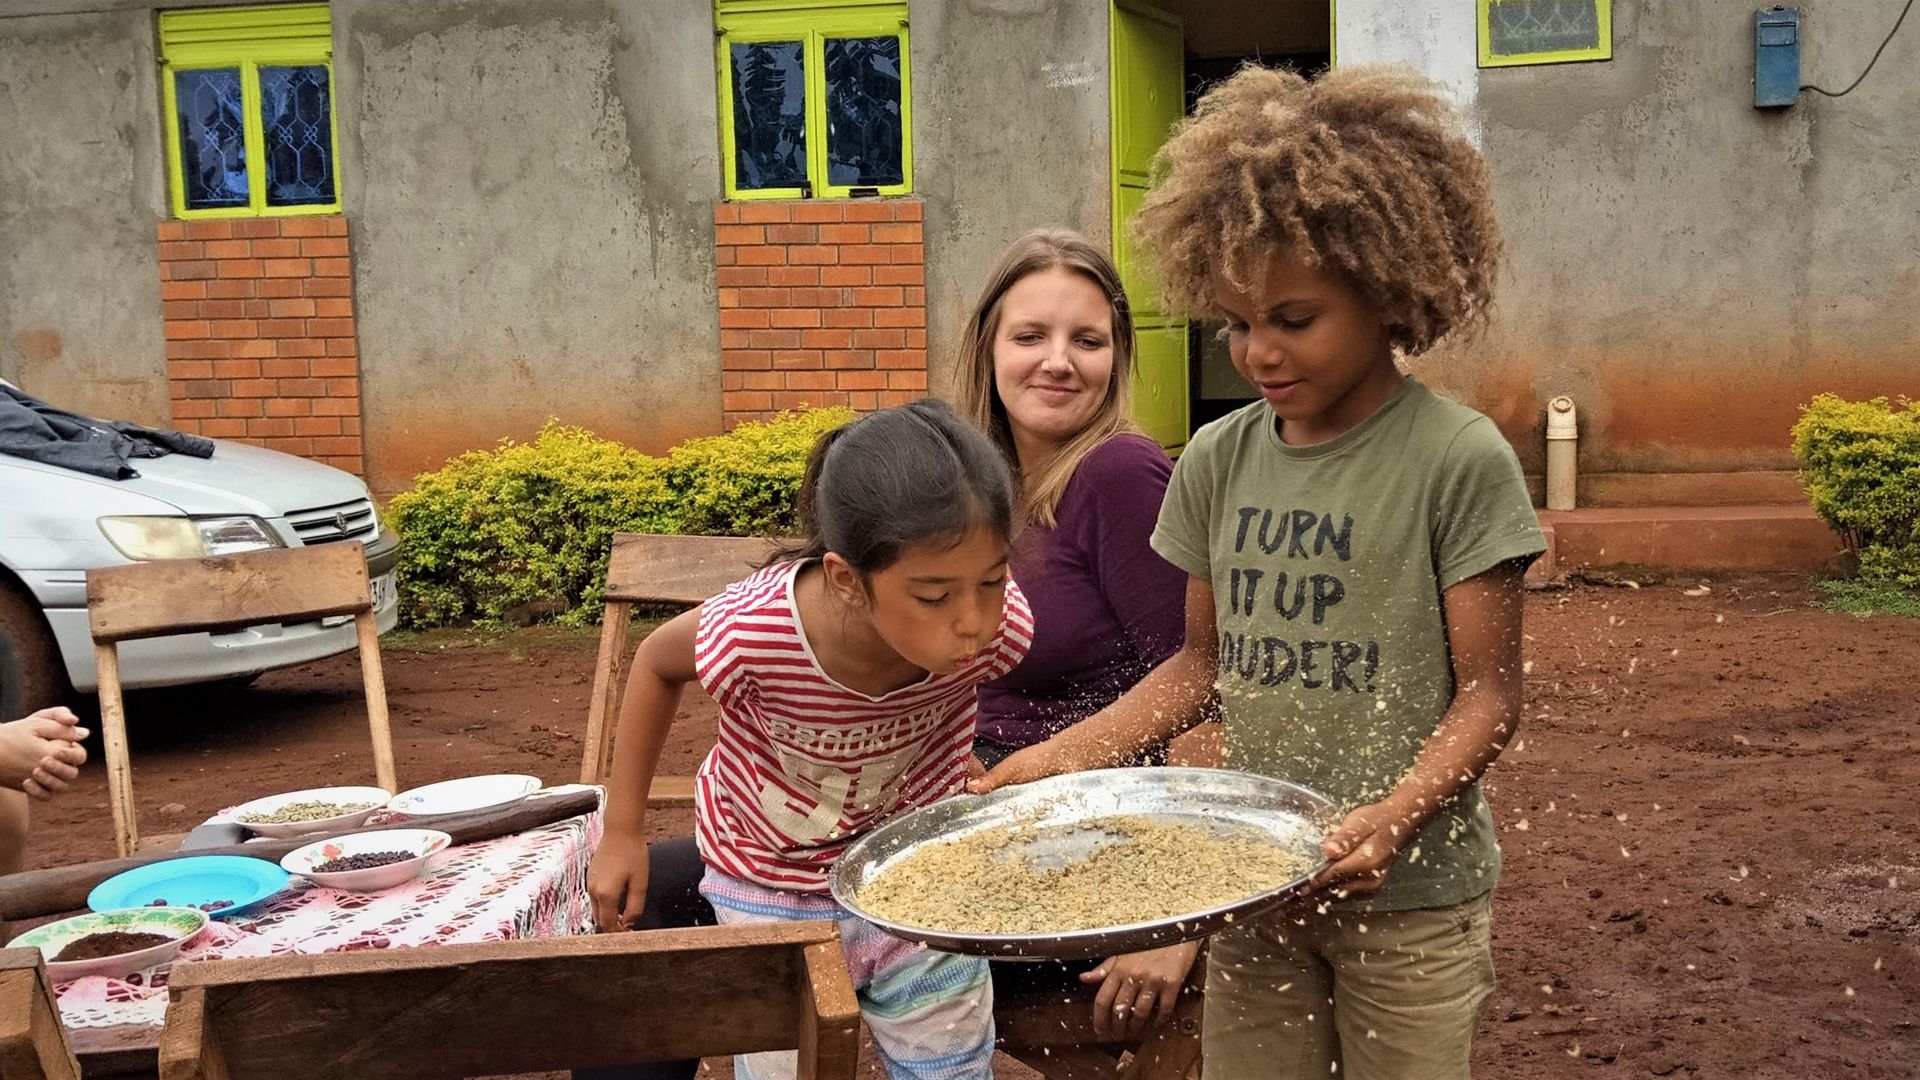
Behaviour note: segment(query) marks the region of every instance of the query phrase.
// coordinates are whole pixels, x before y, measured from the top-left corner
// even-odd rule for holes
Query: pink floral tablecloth
[[[358,894],[314,886],[295,876],[287,891],[257,907],[226,920],[215,920],[179,954],[182,960],[226,959],[479,942],[579,934],[594,929],[585,885],[589,862],[602,830],[602,814],[595,812],[506,837],[454,847],[436,856],[421,879],[377,894]],[[165,971],[117,979],[91,977],[55,985],[62,1020],[70,1029],[162,1024],[167,1000]]]

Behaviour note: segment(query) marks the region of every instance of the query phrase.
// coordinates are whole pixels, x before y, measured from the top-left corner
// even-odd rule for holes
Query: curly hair
[[[1485,320],[1503,247],[1492,204],[1489,170],[1432,82],[1404,68],[1365,66],[1336,69],[1313,83],[1290,72],[1247,66],[1203,96],[1155,158],[1151,187],[1132,225],[1171,307],[1202,317],[1219,317],[1213,277],[1218,272],[1237,288],[1255,289],[1277,249],[1344,273],[1378,309],[1396,351],[1416,356],[1457,331],[1471,331]]]

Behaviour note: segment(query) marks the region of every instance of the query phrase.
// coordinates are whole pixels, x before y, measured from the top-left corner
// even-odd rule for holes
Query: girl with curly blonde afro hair
[[[1502,250],[1484,163],[1437,92],[1416,74],[1392,68],[1342,68],[1316,81],[1248,67],[1209,92],[1161,151],[1134,229],[1173,308],[1224,321],[1233,363],[1262,399],[1200,429],[1174,467],[1151,546],[1189,575],[1183,646],[1119,700],[1047,742],[1012,755],[974,786],[978,790],[1116,763],[1219,711],[1228,766],[1289,780],[1327,796],[1334,812],[1303,902],[1221,932],[1210,944],[1203,1051],[1208,1080],[1324,1077],[1468,1080],[1472,1032],[1493,985],[1489,899],[1501,857],[1479,778],[1512,737],[1521,713],[1522,574],[1545,545],[1515,454],[1488,418],[1409,379],[1397,363],[1483,321]],[[1122,991],[1116,1009],[1148,1008]]]
[[[1456,126],[1449,107],[1427,81],[1401,68],[1361,67],[1333,71],[1314,83],[1285,71],[1247,67],[1208,93],[1156,158],[1155,183],[1132,225],[1173,305],[1201,317],[1220,317],[1216,278],[1244,288],[1257,286],[1275,249],[1345,275],[1383,316],[1392,346],[1406,355],[1417,355],[1456,331],[1471,328],[1485,317],[1502,251],[1485,162]]]

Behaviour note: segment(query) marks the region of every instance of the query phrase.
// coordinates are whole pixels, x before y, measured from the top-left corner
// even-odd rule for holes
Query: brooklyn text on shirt
[[[956,714],[954,702],[947,697],[933,705],[908,713],[894,713],[870,720],[837,722],[816,712],[789,714],[763,700],[760,712],[767,738],[780,746],[821,758],[863,757],[895,747],[917,744],[952,725]],[[804,708],[819,709],[820,703],[810,701]]]
[[[970,718],[966,710],[953,710],[949,704],[918,711],[905,718],[847,726],[866,732],[857,742],[834,737],[834,730],[817,725],[782,722],[771,740],[778,757],[778,770],[760,778],[757,802],[766,821],[789,839],[807,844],[839,840],[867,817],[892,810],[901,802],[907,782],[917,776],[921,786],[939,778],[933,774],[949,773],[944,780],[956,784],[962,775],[957,755],[946,768],[929,760],[931,751],[950,737],[947,729]],[[854,760],[843,763],[821,758],[851,754]]]

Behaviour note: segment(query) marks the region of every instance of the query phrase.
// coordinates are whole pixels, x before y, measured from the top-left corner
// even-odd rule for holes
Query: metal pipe
[[[1549,510],[1573,510],[1576,505],[1577,473],[1577,429],[1575,404],[1568,395],[1553,397],[1547,406],[1547,428],[1546,505]]]

